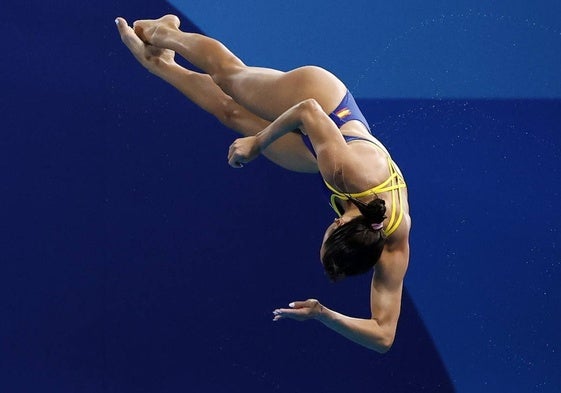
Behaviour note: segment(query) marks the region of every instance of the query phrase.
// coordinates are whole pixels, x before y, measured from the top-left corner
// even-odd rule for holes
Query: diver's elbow
[[[302,101],[298,104],[298,106],[301,110],[305,112],[322,111],[322,109],[316,99],[312,98],[309,98]]]
[[[392,343],[386,344],[382,344],[376,351],[381,354],[386,354],[391,348],[393,344],[393,341]]]
[[[315,118],[319,112],[323,112],[323,110],[319,103],[313,98],[308,98],[308,99],[301,101],[298,105],[299,116],[304,123],[308,120],[306,119]]]
[[[392,348],[395,338],[395,334],[393,333],[391,334],[387,334],[379,340],[375,348],[373,348],[377,353],[383,354],[387,353]]]

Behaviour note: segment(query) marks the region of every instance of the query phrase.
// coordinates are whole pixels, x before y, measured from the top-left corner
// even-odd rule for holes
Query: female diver
[[[282,167],[295,171],[321,174],[331,198],[331,204],[338,216],[326,230],[321,247],[320,256],[327,275],[334,281],[352,275],[366,273],[373,267],[370,298],[371,319],[351,318],[326,307],[315,299],[292,302],[289,307],[274,310],[274,321],[288,318],[300,321],[315,319],[350,340],[381,353],[388,351],[393,343],[400,311],[403,283],[409,260],[409,234],[411,225],[405,181],[399,169],[381,143],[371,134],[368,124],[344,84],[327,70],[313,66],[300,67],[289,72],[247,66],[221,43],[206,36],[181,31],[179,19],[171,14],[156,20],[139,20],[131,28],[123,18],[117,18],[116,22],[122,41],[143,67],[176,88],[197,105],[219,119],[223,124],[245,136],[234,141],[228,152],[228,163],[235,168],[240,168],[261,154]],[[183,68],[173,60],[176,52],[205,73],[199,73]]]

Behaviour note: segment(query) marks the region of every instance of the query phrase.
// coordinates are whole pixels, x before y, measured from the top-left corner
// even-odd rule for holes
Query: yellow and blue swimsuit
[[[380,144],[376,142],[365,138],[342,135],[347,143],[359,140],[371,143],[384,152],[387,158],[388,166],[390,173],[389,177],[382,183],[372,188],[362,192],[356,193],[344,193],[337,190],[331,185],[324,180],[324,184],[327,189],[331,206],[338,216],[341,216],[344,212],[341,207],[337,202],[347,200],[351,197],[354,198],[360,198],[372,195],[386,192],[390,192],[392,205],[389,221],[384,231],[385,235],[388,237],[397,230],[403,218],[403,198],[401,194],[401,189],[406,188],[406,184],[403,175],[384,147]],[[363,123],[370,132],[370,128],[365,118],[361,112],[351,94],[347,92],[341,103],[329,116],[339,128],[348,121],[354,120],[358,120]],[[307,136],[303,135],[304,142],[315,156],[311,142]]]

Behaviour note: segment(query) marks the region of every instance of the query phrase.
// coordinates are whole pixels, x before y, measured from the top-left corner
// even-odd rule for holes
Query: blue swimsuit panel
[[[367,129],[371,132],[370,128],[366,119],[360,110],[354,98],[349,91],[347,91],[340,104],[329,116],[340,129],[346,122],[353,120],[357,120],[364,124]]]
[[[341,102],[335,110],[328,115],[339,129],[340,128],[349,121],[353,120],[357,120],[364,124],[370,133],[371,131],[366,119],[360,110],[354,98],[349,91],[347,91]],[[310,140],[306,135],[302,135],[302,139],[310,151],[316,156],[313,146]],[[347,143],[356,140],[367,140],[363,138],[347,136],[343,135]]]

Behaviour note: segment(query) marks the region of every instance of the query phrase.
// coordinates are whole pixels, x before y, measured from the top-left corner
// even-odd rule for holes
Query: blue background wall
[[[2,3],[4,45],[0,70],[2,131],[0,141],[0,391],[13,392],[59,392],[278,391],[282,392],[451,391],[557,392],[561,386],[559,353],[561,256],[559,228],[560,82],[557,72],[561,42],[558,4],[542,1],[532,7],[514,3],[506,9],[499,1],[474,10],[463,4],[441,11],[437,4],[397,6],[370,5],[339,34],[375,51],[357,55],[356,66],[321,44],[319,39],[298,41],[280,60],[262,50],[284,44],[273,37],[258,46],[241,47],[256,38],[259,24],[227,7],[208,4],[200,15],[177,4],[196,26],[183,17],[185,27],[222,37],[250,62],[282,67],[310,63],[323,64],[338,73],[360,98],[359,102],[377,134],[388,146],[408,178],[414,222],[412,259],[397,340],[391,352],[383,357],[352,345],[316,323],[271,323],[271,310],[299,298],[316,297],[340,312],[368,316],[368,276],[332,286],[324,277],[317,260],[320,233],[333,216],[309,176],[284,172],[262,159],[238,172],[229,169],[223,157],[234,135],[137,65],[118,39],[112,19],[119,14],[131,20],[180,11],[163,2],[119,1],[108,4],[47,4],[33,1]],[[302,26],[322,26],[315,18],[334,21],[331,11],[318,7],[311,20],[288,20],[273,15],[308,12],[306,8],[271,3],[270,8],[251,8],[251,15],[269,12],[267,31],[290,31],[283,37],[300,37],[310,32]],[[487,64],[453,46],[461,32],[467,46],[487,55]],[[502,44],[523,42],[524,54]],[[286,200],[281,192],[294,188],[296,197]],[[221,27],[211,17],[226,12]],[[235,25],[245,34],[232,36]],[[282,30],[272,22],[286,21]]]
[[[561,97],[561,83],[558,77],[558,70],[561,63],[561,3],[554,1],[497,0],[476,2],[467,0],[446,1],[440,0],[423,1],[411,0],[398,2],[355,0],[342,3],[320,1],[272,0],[265,2],[242,0],[227,2],[216,0],[170,0],[207,33],[224,41],[250,64],[265,65],[287,70],[303,64],[320,64],[338,74],[358,96],[374,98],[482,98],[528,98]]]

